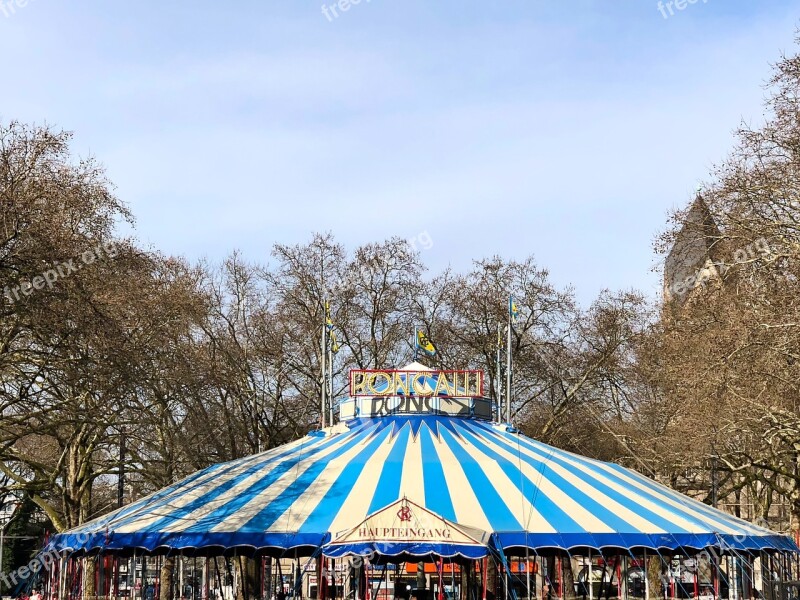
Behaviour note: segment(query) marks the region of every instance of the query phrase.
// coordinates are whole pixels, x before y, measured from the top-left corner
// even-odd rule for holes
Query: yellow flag
[[[519,313],[519,309],[516,303],[513,298],[514,297],[509,296],[509,314],[511,318],[512,322],[516,323]]]
[[[430,356],[434,356],[437,351],[434,345],[427,337],[422,331],[417,331],[417,339],[416,341],[417,347]]]

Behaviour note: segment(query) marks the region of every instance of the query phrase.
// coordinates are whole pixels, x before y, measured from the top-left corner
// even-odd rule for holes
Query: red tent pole
[[[325,577],[325,566],[326,560],[324,557],[320,557],[317,561],[318,583],[318,596],[319,600],[326,600],[327,593],[327,589]]]
[[[443,589],[443,560],[440,556],[438,563],[438,583],[439,587],[438,594],[438,600],[443,600],[444,596]]]
[[[712,566],[712,581],[714,592],[715,598],[719,598],[719,569],[717,557],[712,555],[712,560],[711,558]]]
[[[315,559],[315,571],[317,586],[317,599],[322,600],[321,589],[321,579],[322,573],[321,575],[322,568],[321,564],[322,560],[323,560],[321,556]]]
[[[372,590],[370,574],[371,564],[367,563],[364,567],[365,591],[362,597],[366,600],[371,600],[372,596]]]
[[[562,558],[560,554],[557,558],[556,569],[557,567],[557,576],[558,594],[559,598],[563,600],[564,596],[564,592],[562,582]],[[591,564],[589,568],[591,574]]]

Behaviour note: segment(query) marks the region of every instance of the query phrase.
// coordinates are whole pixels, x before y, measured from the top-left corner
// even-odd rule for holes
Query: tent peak
[[[435,370],[417,361],[413,361],[405,366],[397,370],[406,371],[415,371],[413,372],[427,371],[429,372]]]

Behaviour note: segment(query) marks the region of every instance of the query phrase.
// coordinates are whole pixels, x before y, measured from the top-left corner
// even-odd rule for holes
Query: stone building
[[[707,204],[699,193],[686,215],[684,222],[666,259],[664,269],[664,301],[683,303],[689,299],[692,290],[713,280],[720,278],[719,266],[721,262],[719,243],[721,235]]]

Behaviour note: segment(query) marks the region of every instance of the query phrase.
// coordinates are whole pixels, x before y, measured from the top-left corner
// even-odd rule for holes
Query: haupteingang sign
[[[486,546],[489,536],[485,531],[469,526],[449,521],[429,510],[407,499],[403,498],[381,509],[369,516],[361,523],[352,529],[339,533],[331,543],[335,545],[344,544],[352,544],[402,542],[418,542],[452,544],[472,546]]]

